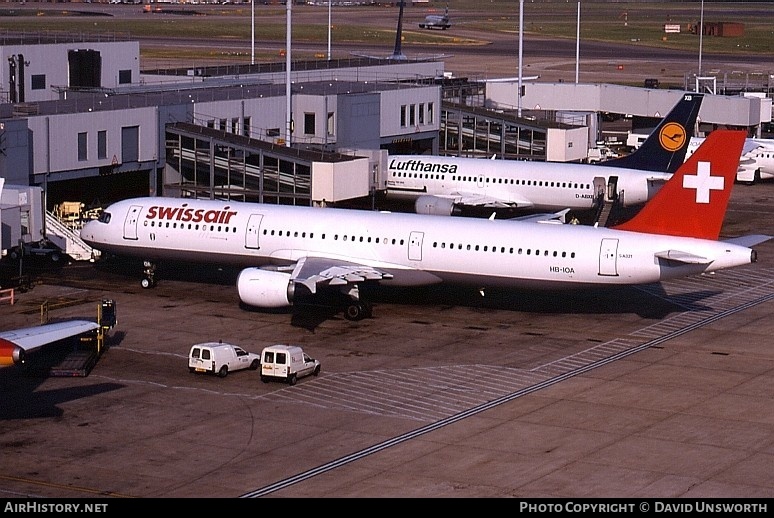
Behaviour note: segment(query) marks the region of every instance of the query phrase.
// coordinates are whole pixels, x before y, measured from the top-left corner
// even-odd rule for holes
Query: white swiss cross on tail
[[[663,186],[653,198],[630,220],[614,227],[621,230],[707,239],[718,239],[738,167],[746,133],[742,131],[724,130],[714,130],[702,144]]]
[[[712,176],[710,171],[712,165],[708,162],[699,162],[697,166],[697,175],[685,175],[683,178],[683,187],[691,189],[696,189],[696,203],[710,203],[710,190],[718,190],[722,191],[724,187],[724,178],[721,176]]]

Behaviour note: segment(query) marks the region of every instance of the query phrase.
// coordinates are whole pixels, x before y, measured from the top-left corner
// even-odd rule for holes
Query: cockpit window
[[[110,222],[111,218],[111,214],[108,212],[104,212],[99,216],[98,221],[106,224]]]

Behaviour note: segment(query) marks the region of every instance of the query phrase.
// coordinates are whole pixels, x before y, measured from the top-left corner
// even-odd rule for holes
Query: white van
[[[189,359],[189,372],[196,372],[216,374],[221,377],[225,377],[229,372],[244,369],[257,370],[260,365],[260,355],[248,352],[238,346],[220,342],[209,342],[193,345],[190,350]]]
[[[290,385],[294,385],[297,379],[311,374],[316,376],[319,375],[321,368],[320,362],[310,357],[302,351],[302,347],[286,345],[272,345],[264,348],[261,354],[261,379],[264,383],[268,383],[272,379],[278,379],[287,381]]]

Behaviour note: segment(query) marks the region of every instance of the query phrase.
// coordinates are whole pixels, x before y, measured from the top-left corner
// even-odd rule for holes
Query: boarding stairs
[[[80,237],[80,228],[72,228],[66,225],[56,217],[53,213],[46,211],[46,230],[47,238],[62,250],[62,251],[75,260],[82,261],[95,261],[101,253],[87,244]]]
[[[601,199],[602,205],[598,211],[596,216],[595,221],[596,226],[603,227],[607,226],[608,220],[612,211],[614,203],[612,202],[606,202]]]

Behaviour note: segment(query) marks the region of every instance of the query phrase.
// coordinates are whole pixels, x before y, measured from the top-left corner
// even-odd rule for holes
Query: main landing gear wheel
[[[372,307],[368,304],[361,302],[353,302],[346,307],[345,314],[345,318],[351,321],[358,321],[371,316],[372,314]]]

